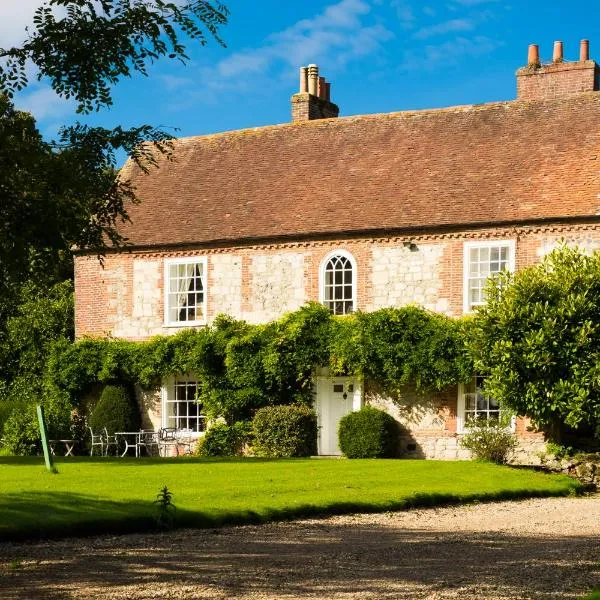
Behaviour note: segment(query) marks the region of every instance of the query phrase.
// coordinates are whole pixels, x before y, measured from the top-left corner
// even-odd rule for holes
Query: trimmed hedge
[[[368,406],[344,416],[340,421],[338,432],[339,445],[344,455],[350,458],[373,458],[394,457],[397,453],[397,443],[399,431],[398,423],[392,416],[381,410]]]
[[[109,434],[113,434],[116,431],[136,431],[140,429],[141,420],[139,411],[136,403],[131,394],[125,386],[119,385],[107,385],[102,392],[99,400],[92,412],[90,416],[89,423],[94,432],[99,433],[105,426]]]
[[[224,423],[217,423],[211,426],[207,431],[204,437],[199,439],[196,452],[199,456],[206,457],[231,456],[241,455],[244,445],[251,440],[251,424],[247,422],[237,422],[230,426]]]
[[[297,404],[263,407],[257,411],[252,423],[254,438],[253,450],[258,456],[271,457],[303,457],[315,455],[317,451],[317,418],[315,412],[308,406]]]

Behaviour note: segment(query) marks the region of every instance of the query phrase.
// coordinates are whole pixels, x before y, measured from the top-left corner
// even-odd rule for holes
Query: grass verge
[[[0,457],[0,540],[141,531],[154,529],[157,508],[154,502],[159,489],[166,485],[173,494],[177,527],[212,527],[227,524],[254,523],[315,515],[386,511],[454,503],[575,494],[581,490],[580,484],[567,476],[546,474],[485,463],[411,460],[324,460],[306,459],[284,460],[247,459],[150,459],[78,458],[57,460],[58,475],[46,472],[41,458]]]
[[[592,591],[589,595],[587,595],[580,600],[600,600],[600,588],[596,588],[596,589]]]

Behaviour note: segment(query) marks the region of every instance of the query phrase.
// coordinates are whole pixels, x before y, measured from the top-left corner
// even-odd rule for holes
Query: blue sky
[[[144,123],[179,128],[177,135],[193,135],[286,122],[290,119],[289,97],[298,89],[298,67],[315,62],[332,85],[332,100],[340,106],[342,116],[514,99],[515,91],[514,71],[526,62],[528,43],[539,43],[543,62],[551,60],[553,40],[565,42],[565,60],[577,60],[579,39],[590,38],[591,57],[600,60],[600,10],[593,2],[542,0],[308,0],[301,2],[230,0],[231,22],[221,33],[229,46],[225,49],[213,43],[203,48],[190,46],[191,61],[186,67],[169,60],[153,66],[150,78],[138,77],[122,82],[115,90],[115,108],[83,119],[92,124],[129,126]],[[51,137],[61,124],[74,121],[73,104],[59,99],[42,82],[16,98],[17,107],[30,110],[38,118],[41,131]],[[0,48],[18,41],[39,0],[0,0]]]

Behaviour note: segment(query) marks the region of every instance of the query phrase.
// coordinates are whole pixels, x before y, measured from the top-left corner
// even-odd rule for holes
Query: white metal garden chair
[[[180,429],[178,432],[178,443],[182,446],[184,454],[193,454],[193,447],[197,440],[192,437],[192,433],[193,433],[191,429]]]
[[[100,451],[99,453],[101,456],[104,455],[104,451],[105,443],[104,438],[102,434],[95,434],[92,429],[92,428],[88,426],[90,433],[91,440],[90,451],[90,456],[93,456],[95,447],[99,447]]]
[[[118,443],[115,435],[113,433],[112,435],[108,433],[107,427],[104,427],[103,430],[105,445],[105,455],[109,455],[109,448],[112,446],[115,450],[115,455],[119,454],[118,453]]]
[[[142,455],[140,454],[143,447],[146,451],[147,455],[151,456],[159,453],[160,447],[159,445],[160,441],[160,433],[153,430],[141,430],[139,439],[138,444],[138,455]]]
[[[177,428],[161,428],[159,432],[159,438],[158,443],[160,456],[168,456],[172,455],[170,449],[175,448],[175,454],[179,455],[178,449]]]

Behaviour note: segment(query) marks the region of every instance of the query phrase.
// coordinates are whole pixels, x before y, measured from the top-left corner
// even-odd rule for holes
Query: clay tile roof
[[[136,246],[227,242],[288,237],[317,237],[332,233],[383,233],[394,230],[428,229],[502,222],[523,222],[600,214],[600,93],[586,93],[567,98],[544,101],[520,101],[303,122],[175,140],[173,163],[161,157],[159,169],[146,176],[129,163],[123,171],[134,181],[141,204],[129,207],[132,223],[122,227],[122,233]]]

